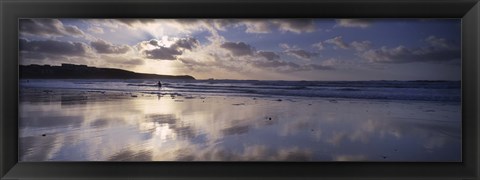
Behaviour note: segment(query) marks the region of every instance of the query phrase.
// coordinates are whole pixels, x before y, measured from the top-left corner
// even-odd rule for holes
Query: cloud
[[[442,38],[438,38],[435,36],[430,36],[426,38],[425,41],[426,42],[433,47],[444,48],[449,48],[452,46],[450,45],[449,45],[446,39]]]
[[[369,49],[370,49],[370,48],[372,44],[370,41],[362,41],[360,42],[354,41],[349,45],[352,47],[357,51],[365,51]]]
[[[313,32],[316,30],[315,27],[314,21],[311,19],[282,19],[280,20],[273,20],[272,23],[277,26],[280,31],[287,32],[291,32],[299,34],[299,33],[308,32]]]
[[[79,42],[66,42],[53,40],[35,41],[29,41],[25,39],[20,39],[19,42],[20,51],[25,52],[31,52],[47,54],[61,55],[72,56],[85,56],[89,48],[86,44]]]
[[[285,43],[281,43],[280,45],[279,43],[279,47],[284,48],[282,49],[286,49],[297,48],[295,47],[289,47],[291,46]]]
[[[258,55],[263,57],[268,60],[273,60],[280,59],[280,56],[274,52],[268,51],[258,51],[257,53]]]
[[[180,55],[183,53],[175,48],[165,47],[160,46],[160,47],[150,50],[145,50],[144,53],[146,57],[147,58],[152,59],[171,60],[176,60],[178,55]]]
[[[45,36],[83,36],[84,32],[77,27],[75,26],[64,25],[60,20],[56,19],[20,19],[19,23],[20,33],[23,34],[27,34]]]
[[[335,47],[337,47],[343,49],[347,49],[349,48],[348,44],[347,44],[343,41],[343,37],[341,36],[337,36],[331,39],[325,40],[325,43],[327,43],[335,45]]]
[[[340,19],[336,20],[336,26],[340,27],[355,28],[366,28],[370,26],[371,24],[371,20],[363,19]]]
[[[322,42],[317,42],[319,43],[312,44],[312,47],[316,48],[318,50],[323,50],[325,48]]]
[[[203,26],[204,28],[197,27],[197,29],[205,29],[214,28],[221,31],[225,31],[229,27],[244,27],[246,33],[269,33],[275,30],[282,32],[290,32],[298,34],[308,32],[314,32],[316,29],[315,24],[313,19],[257,19],[222,19],[200,20],[182,20],[184,19],[176,21],[179,23],[184,25],[187,24],[195,24],[198,26]]]
[[[305,59],[311,59],[313,57],[318,55],[318,53],[311,52],[300,49],[289,49],[285,51],[286,54],[294,56],[298,58]]]
[[[110,43],[100,39],[99,40],[93,41],[90,44],[98,53],[103,54],[122,54],[127,53],[130,49],[130,47],[126,45],[114,45]]]
[[[194,38],[189,37],[189,38],[178,39],[172,46],[174,48],[181,48],[191,50],[195,47],[199,45],[199,41]]]
[[[339,49],[337,48],[344,49],[348,49],[352,48],[356,51],[362,52],[360,51],[365,51],[371,48],[372,44],[372,42],[366,40],[364,41],[354,41],[350,43],[347,43],[344,41],[342,36],[336,36],[336,37],[329,39],[325,40],[324,43],[330,44],[334,45],[334,49]],[[321,43],[320,41],[319,43]]]
[[[226,49],[232,53],[232,55],[237,56],[241,56],[252,55],[253,53],[253,48],[249,45],[243,42],[226,42],[219,46],[222,48]]]
[[[314,54],[307,51],[302,51],[299,49],[293,49],[298,47],[285,44],[280,45],[289,48],[282,52],[267,51],[263,50],[255,51],[254,47],[243,42],[223,42],[219,40],[207,45],[200,47],[194,52],[178,58],[188,69],[198,71],[208,71],[213,68],[217,68],[223,70],[239,72],[243,72],[243,74],[263,72],[261,73],[286,73],[302,71],[325,70],[333,70],[333,66],[327,66],[320,64],[305,64],[303,60],[301,63],[290,61],[282,60],[280,54],[290,50],[289,53],[295,53],[304,58],[312,57]]]
[[[199,46],[199,41],[194,38],[172,38],[170,39],[164,39],[160,40],[154,39],[148,41],[144,41],[137,44],[137,49],[139,49],[139,52],[143,54],[146,58],[150,59],[165,60],[177,60],[179,56],[183,54],[185,50],[192,50],[198,46]]]
[[[311,52],[301,49],[298,47],[294,45],[295,46],[291,46],[285,43],[281,43],[283,44],[279,44],[280,47],[284,49],[286,49],[282,52],[288,55],[296,57],[300,59],[304,59],[308,60],[315,56],[317,56],[320,54],[313,52]]]
[[[244,22],[244,24],[246,28],[246,32],[249,33],[269,33],[271,32],[273,27],[268,23],[263,22],[265,21],[255,20],[252,20]]]
[[[265,61],[255,61],[251,62],[255,67],[263,69],[265,68],[279,72],[290,72],[301,71],[322,70],[333,70],[334,68],[330,66],[327,66],[315,64],[309,64],[301,65],[293,62],[289,62],[280,60],[269,60]]]
[[[104,32],[103,28],[99,27],[92,27],[88,29],[88,31],[98,34],[104,34]]]
[[[461,57],[461,52],[460,47],[453,44],[449,43],[444,39],[431,36],[427,38],[426,37],[425,42],[429,45],[424,47],[416,48],[409,48],[401,45],[393,48],[388,48],[384,46],[380,48],[376,49],[371,49],[359,55],[370,62],[383,63],[398,63],[421,62],[439,62],[455,60],[459,60]]]
[[[122,23],[131,27],[134,27],[135,24],[145,24],[154,23],[155,21],[155,19],[115,19],[119,22]]]

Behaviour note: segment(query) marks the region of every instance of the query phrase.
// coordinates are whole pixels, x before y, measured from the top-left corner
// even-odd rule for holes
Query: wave
[[[235,95],[250,96],[254,95],[269,96],[286,96],[309,97],[342,98],[371,99],[400,100],[441,101],[454,102],[461,102],[461,81],[267,81],[245,80],[196,80],[192,81],[176,80],[162,81],[162,88],[155,86],[158,81],[148,80],[23,80],[19,83],[21,87],[60,88],[76,89],[130,91],[153,93],[167,92],[193,94],[197,93],[217,95]]]

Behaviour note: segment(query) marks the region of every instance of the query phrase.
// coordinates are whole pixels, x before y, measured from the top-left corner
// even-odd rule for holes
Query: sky
[[[244,79],[267,80],[344,80],[348,81],[365,80],[461,80],[461,19],[455,19],[19,19],[19,63],[23,65],[34,64],[59,65],[63,63],[78,64],[97,67],[118,68],[141,73],[149,73],[169,75],[191,75],[198,79]]]

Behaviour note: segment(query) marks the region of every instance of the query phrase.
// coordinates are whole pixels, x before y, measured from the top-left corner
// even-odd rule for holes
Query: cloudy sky
[[[219,79],[297,80],[461,80],[461,21],[457,19],[21,19],[19,36],[20,52],[20,64],[42,64],[59,65],[63,63],[83,64],[88,66],[118,68],[137,72],[176,75],[188,74],[200,79],[214,78]]]

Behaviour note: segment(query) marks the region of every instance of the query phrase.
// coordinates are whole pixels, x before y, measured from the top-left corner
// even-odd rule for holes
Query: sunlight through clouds
[[[388,76],[392,73],[398,74],[405,71],[417,71],[419,63],[431,63],[433,69],[452,69],[451,79],[459,79],[455,69],[460,60],[460,41],[458,21],[449,19],[435,21],[397,20],[403,22],[411,22],[403,28],[394,28],[390,26],[395,20],[387,21],[368,19],[211,19],[20,19],[20,64],[48,64],[57,65],[63,63],[81,64],[104,67],[115,67],[138,72],[177,75],[188,74],[201,79],[211,78],[248,79],[264,78],[269,79],[280,79],[286,76],[309,80],[340,80],[345,78],[355,80],[372,80],[382,76],[388,79],[410,79],[411,77]],[[402,34],[413,34],[419,30],[427,32],[427,36],[416,35],[402,38]],[[396,37],[379,34],[378,31],[397,33]],[[347,68],[358,72],[356,76],[348,76]],[[430,79],[435,78],[430,76],[419,76],[414,79]],[[403,66],[392,66],[385,63],[406,64]],[[440,31],[433,25],[445,27]],[[388,69],[393,72],[386,72],[381,69]],[[345,76],[334,76],[339,73]],[[361,29],[352,33],[353,29]]]

